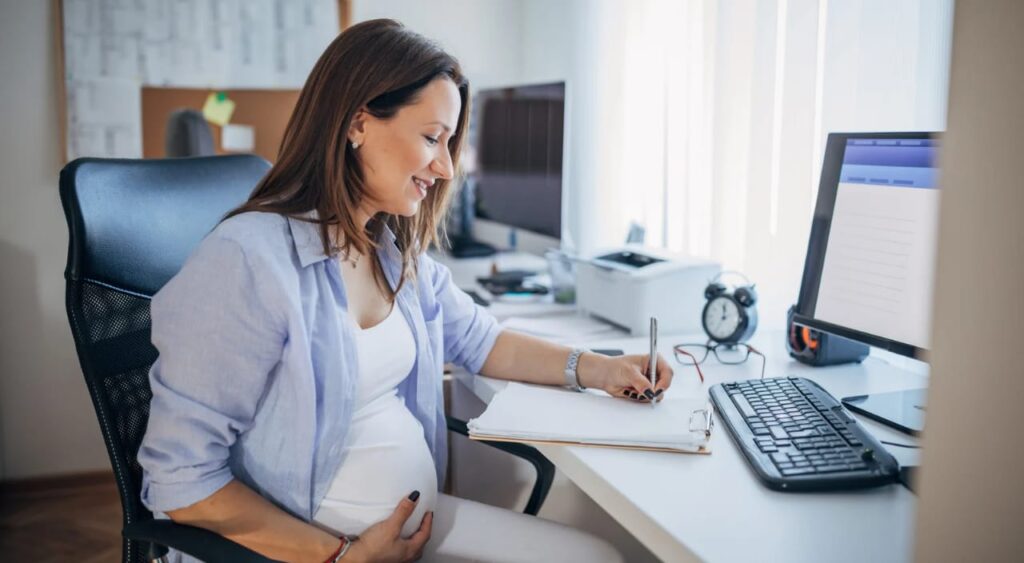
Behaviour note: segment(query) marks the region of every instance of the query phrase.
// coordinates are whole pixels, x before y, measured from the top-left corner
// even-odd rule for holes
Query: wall
[[[624,220],[610,225],[604,219],[619,219],[613,196],[620,192],[614,180],[620,176],[622,159],[616,153],[619,148],[614,142],[621,134],[624,118],[622,113],[608,112],[607,108],[621,105],[623,86],[621,79],[623,62],[624,28],[618,24],[623,14],[624,4],[610,0],[567,0],[556,2],[541,0],[525,0],[523,4],[523,82],[567,81],[567,93],[565,135],[567,147],[565,155],[566,181],[563,204],[563,247],[583,253],[625,240],[628,226]]]
[[[0,479],[12,479],[105,469],[109,467],[103,443],[76,357],[64,307],[63,270],[66,258],[67,233],[56,187],[61,161],[54,3],[49,1],[0,0],[0,76],[0,150],[0,259],[3,266],[0,285]],[[439,42],[460,58],[475,87],[516,82],[521,71],[521,9],[516,1],[476,2],[472,0],[451,0],[443,2],[356,0],[353,4],[353,21],[397,15],[404,23]]]
[[[1024,4],[1014,0],[962,1],[956,2],[949,101],[948,132],[943,142],[940,218],[931,375],[916,534],[917,561],[1020,561],[1024,548],[1021,470],[1024,463],[1019,417],[1024,390],[1019,340],[1024,330],[1024,301],[1019,290],[1024,283],[1024,223],[1020,222],[1024,201],[1020,178],[1020,140],[1024,125],[1021,95],[1024,90],[1024,67],[1018,54],[1024,52],[1024,38],[1019,31],[1024,21]]]
[[[518,82],[522,67],[521,46],[521,8],[518,0],[432,0],[428,2],[420,0],[354,0],[352,10],[353,23],[376,18],[391,18],[399,21],[414,31],[436,41],[447,51],[458,59],[470,81],[472,90]]]
[[[54,7],[51,1],[0,0],[0,106],[0,273],[0,480],[109,468],[95,415],[80,371],[64,307],[63,271],[67,249],[67,230],[59,200],[57,187],[61,153],[59,126]]]

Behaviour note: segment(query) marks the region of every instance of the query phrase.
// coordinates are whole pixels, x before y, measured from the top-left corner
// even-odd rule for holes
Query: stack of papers
[[[621,330],[612,325],[588,316],[572,313],[566,314],[525,318],[515,317],[507,318],[501,323],[504,328],[556,341],[561,341],[570,339],[577,340],[584,338],[592,340],[599,337],[604,338],[613,338],[623,334]]]
[[[711,406],[706,398],[680,398],[666,399],[654,406],[613,398],[604,393],[590,392],[579,393],[552,387],[512,383],[495,395],[485,412],[479,417],[469,421],[470,437],[475,439],[605,446],[650,449],[678,452],[709,453],[707,446],[712,422]]]

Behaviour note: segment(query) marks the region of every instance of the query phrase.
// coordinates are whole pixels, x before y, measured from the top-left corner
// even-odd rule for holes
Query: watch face
[[[704,313],[704,326],[710,337],[718,341],[725,341],[730,339],[737,331],[742,320],[741,313],[736,303],[729,298],[722,295],[711,300],[705,308]]]

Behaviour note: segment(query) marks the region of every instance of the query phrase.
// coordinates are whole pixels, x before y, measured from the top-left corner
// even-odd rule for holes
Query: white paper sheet
[[[221,132],[221,146],[223,150],[234,152],[253,152],[255,145],[255,132],[253,127],[245,125],[235,124],[227,124],[222,127]]]
[[[611,338],[618,334],[622,334],[621,330],[612,325],[588,316],[572,313],[569,314],[527,318],[512,317],[506,319],[500,324],[505,328],[560,342],[577,341],[583,338]]]
[[[471,436],[484,437],[488,436],[522,440],[555,441],[585,444],[667,448],[683,451],[694,451],[707,444],[705,416],[710,406],[707,398],[690,397],[666,399],[653,407],[648,403],[635,403],[596,392],[579,393],[552,387],[512,383],[495,395],[483,415],[468,422]]]

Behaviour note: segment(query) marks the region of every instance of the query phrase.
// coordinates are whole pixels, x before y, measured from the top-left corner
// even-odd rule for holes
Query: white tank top
[[[434,509],[437,496],[437,481],[434,462],[424,437],[422,427],[398,396],[396,387],[412,370],[415,360],[415,341],[406,320],[397,306],[393,306],[388,316],[379,324],[364,330],[353,324],[356,337],[359,372],[353,417],[342,462],[314,516],[315,522],[337,534],[358,535],[371,525],[389,517],[401,499],[417,489],[421,494],[416,510],[403,526],[403,537],[408,537],[417,530],[425,513]]]

